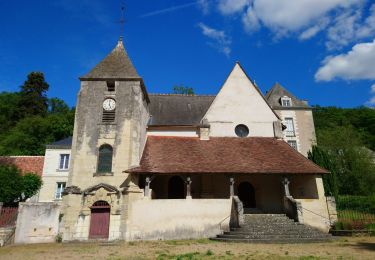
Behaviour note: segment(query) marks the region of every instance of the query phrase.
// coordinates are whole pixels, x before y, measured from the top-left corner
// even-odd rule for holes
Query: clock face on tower
[[[116,105],[116,103],[114,99],[108,98],[104,100],[103,103],[103,109],[107,111],[111,111],[115,109]]]

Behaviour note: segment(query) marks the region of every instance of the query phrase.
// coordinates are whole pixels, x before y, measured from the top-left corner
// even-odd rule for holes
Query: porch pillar
[[[186,199],[190,199],[192,198],[191,193],[191,185],[192,181],[189,175],[186,179]]]
[[[233,197],[235,195],[234,192],[234,186],[235,180],[234,182],[234,177],[231,177],[229,178],[230,182],[230,197]]]
[[[151,197],[150,190],[150,184],[152,180],[153,179],[149,176],[147,176],[145,180],[145,184],[144,197],[149,198]]]
[[[282,183],[284,186],[284,192],[285,196],[290,196],[289,186],[290,182],[288,178],[287,177],[283,177]]]

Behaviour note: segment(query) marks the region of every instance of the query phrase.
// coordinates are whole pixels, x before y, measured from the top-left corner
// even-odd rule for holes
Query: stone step
[[[288,243],[313,243],[326,242],[333,239],[329,238],[320,239],[314,238],[302,238],[294,239],[296,238],[290,239],[282,239],[278,240],[272,239],[233,239],[219,238],[215,237],[217,238],[210,238],[210,240],[217,241],[225,242],[240,243],[270,243],[268,244],[277,243],[281,243],[279,244]]]
[[[246,214],[244,217],[244,223],[241,227],[235,228],[231,228],[229,232],[225,232],[212,239],[217,241],[238,242],[245,242],[254,243],[258,242],[263,243],[273,243],[271,242],[281,243],[316,242],[331,240],[332,236],[313,228],[294,221],[295,220],[289,218],[284,214]]]
[[[237,239],[274,239],[291,238],[289,239],[296,238],[328,238],[332,236],[320,234],[306,234],[299,233],[301,234],[266,234],[268,235],[262,234],[258,234],[260,235],[254,234],[227,234],[219,235],[216,237],[220,238]]]

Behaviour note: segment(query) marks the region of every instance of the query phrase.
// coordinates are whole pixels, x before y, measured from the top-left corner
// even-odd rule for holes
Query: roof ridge
[[[209,94],[182,94],[166,93],[151,93],[148,95],[153,96],[178,96],[195,97],[214,97],[217,95]]]

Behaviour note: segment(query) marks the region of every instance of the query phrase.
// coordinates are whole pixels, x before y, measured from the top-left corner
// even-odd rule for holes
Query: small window
[[[281,105],[284,107],[291,107],[292,105],[291,98],[290,98],[286,96],[285,96],[281,98]]]
[[[298,151],[297,142],[294,140],[289,140],[287,141],[290,146],[297,151]]]
[[[55,199],[59,199],[58,200],[62,199],[62,193],[64,190],[66,186],[66,183],[64,182],[57,182],[56,188]]]
[[[249,130],[247,126],[242,124],[235,126],[235,132],[238,137],[247,137],[249,134]]]
[[[68,154],[60,154],[60,158],[59,167],[60,170],[68,170],[69,168],[69,161],[70,155]]]
[[[111,173],[112,171],[112,162],[113,150],[111,146],[109,145],[103,145],[99,148],[98,163],[97,172],[100,173]]]
[[[115,90],[115,81],[108,81],[106,82],[107,84],[107,90],[110,92],[114,92]]]
[[[295,130],[294,125],[293,118],[285,118],[285,125],[286,127],[285,132],[286,136],[291,137],[295,136]]]

